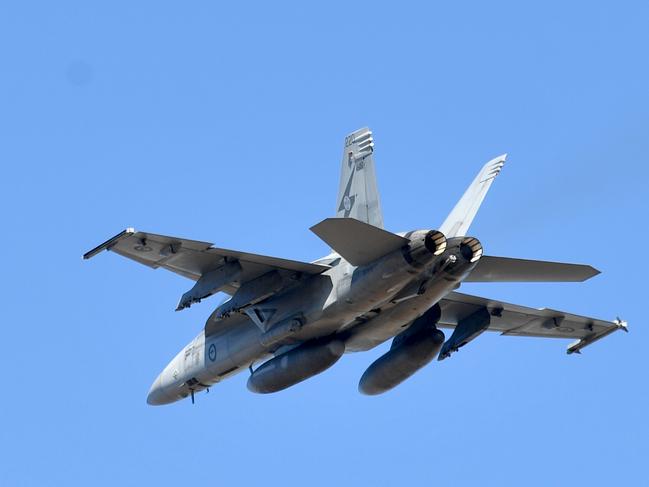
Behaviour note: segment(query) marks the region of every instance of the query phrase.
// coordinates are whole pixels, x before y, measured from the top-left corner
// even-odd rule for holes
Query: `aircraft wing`
[[[602,338],[619,329],[627,330],[626,322],[620,320],[612,321],[606,321],[572,314],[545,308],[541,309],[531,308],[456,292],[452,292],[439,302],[443,313],[438,326],[443,327],[455,328],[460,321],[482,309],[486,309],[491,317],[487,331],[499,331],[502,335],[553,338],[572,338],[578,340],[568,346],[567,353],[579,352],[582,348]]]
[[[221,291],[232,294],[239,288],[240,284],[250,281],[274,270],[295,272],[305,274],[318,274],[328,269],[328,266],[307,263],[232,250],[213,247],[211,243],[141,232],[129,228],[86,253],[82,258],[89,259],[104,250],[108,250],[155,269],[163,268],[187,278],[197,281],[205,280],[193,297],[206,293],[209,286],[208,295]]]

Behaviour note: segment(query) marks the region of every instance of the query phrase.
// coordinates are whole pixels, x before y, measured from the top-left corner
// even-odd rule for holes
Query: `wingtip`
[[[618,328],[619,329],[623,330],[623,331],[628,333],[628,322],[623,320],[618,317],[614,320],[614,322]]]
[[[124,230],[118,234],[101,244],[87,252],[82,256],[82,260],[87,260],[93,257],[99,253],[104,250],[109,250],[112,245],[113,245],[121,239],[129,236],[135,233],[135,228],[129,227]]]

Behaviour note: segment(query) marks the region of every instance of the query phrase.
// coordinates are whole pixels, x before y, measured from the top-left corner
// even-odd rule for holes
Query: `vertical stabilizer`
[[[350,217],[383,229],[383,220],[376,179],[373,155],[373,143],[372,132],[367,128],[362,128],[347,136],[345,140],[342,162],[340,183],[337,202],[337,217]]]
[[[505,162],[507,154],[502,155],[493,159],[486,163],[446,219],[439,229],[447,238],[459,236],[465,236],[485,197],[493,181],[500,172]]]

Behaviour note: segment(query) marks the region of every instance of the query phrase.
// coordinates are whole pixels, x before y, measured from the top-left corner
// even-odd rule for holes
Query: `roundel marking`
[[[208,356],[211,361],[214,362],[216,358],[216,349],[215,344],[211,344],[209,347],[208,352]]]
[[[351,209],[352,203],[350,197],[347,195],[345,195],[343,201],[344,208],[346,211],[350,211]]]

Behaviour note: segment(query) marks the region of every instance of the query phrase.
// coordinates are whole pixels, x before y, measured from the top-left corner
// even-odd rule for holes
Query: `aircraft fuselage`
[[[447,241],[437,231],[437,246],[430,242],[431,231],[420,230],[403,234],[411,243],[364,266],[354,266],[334,253],[326,258],[335,265],[322,274],[308,277],[297,285],[266,300],[238,311],[236,326],[229,326],[226,318],[207,324],[204,330],[178,353],[159,375],[150,389],[148,400],[149,404],[165,404],[179,400],[213,385],[273,356],[278,357],[301,345],[324,340],[333,340],[344,343],[344,352],[367,350],[395,336],[451,291],[459,287],[461,281],[475,266],[482,252],[479,242],[471,238],[458,238]]]

